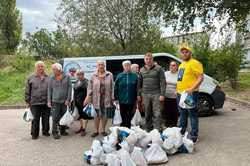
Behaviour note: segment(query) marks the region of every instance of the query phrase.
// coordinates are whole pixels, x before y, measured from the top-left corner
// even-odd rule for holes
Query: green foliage
[[[83,55],[101,55],[120,54],[141,53],[152,49],[155,44],[161,37],[158,24],[155,22],[151,21],[147,13],[143,10],[143,6],[139,2],[139,0],[107,0],[103,1],[93,0],[92,1],[86,0],[81,0],[77,1],[71,0],[63,0],[61,3],[59,8],[61,13],[58,19],[58,24],[67,30],[69,36],[74,36],[73,42],[77,43]]]
[[[23,72],[30,71],[34,66],[34,61],[35,63],[34,56],[30,55],[30,53],[26,51],[20,50],[14,55],[12,62],[11,60],[10,63],[10,64],[14,70],[14,72]]]
[[[235,41],[237,42],[232,44],[227,43],[222,46],[222,47],[215,49],[211,49],[210,45],[209,44],[209,37],[205,37],[200,40],[200,42],[195,43],[191,44],[193,45],[193,56],[197,59],[203,64],[205,73],[213,77],[222,82],[229,80],[232,88],[236,88],[237,84],[238,77],[238,73],[240,69],[241,64],[243,63],[244,57],[244,52],[242,48],[242,46],[239,41]]]
[[[245,22],[246,18],[250,11],[250,0],[170,0],[166,1],[146,0],[141,0],[141,2],[144,6],[147,11],[154,14],[155,17],[164,19],[166,25],[172,25],[175,29],[180,30],[184,30],[189,31],[194,25],[194,19],[201,18],[201,24],[206,25],[206,27],[211,28],[213,27],[213,21],[218,18],[220,19],[225,16],[229,16],[227,24],[229,26],[235,25],[231,23],[236,23],[236,27],[242,31],[246,29]]]
[[[19,10],[16,9],[16,0],[9,0],[7,1],[0,1],[0,53],[7,53],[9,54],[14,53],[21,39],[22,31],[21,15],[19,11]]]
[[[237,41],[237,43],[226,45],[215,51],[215,53],[211,61],[214,64],[216,64],[217,73],[218,74],[214,75],[222,81],[229,80],[232,88],[234,89],[237,87],[238,73],[240,69],[240,65],[242,64],[244,56],[244,52],[242,51],[242,47]]]

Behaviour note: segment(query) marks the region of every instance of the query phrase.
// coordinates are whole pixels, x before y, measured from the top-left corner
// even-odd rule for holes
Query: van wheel
[[[201,94],[199,96],[198,108],[198,112],[200,117],[204,117],[213,115],[215,111],[214,105],[212,99],[205,95]]]

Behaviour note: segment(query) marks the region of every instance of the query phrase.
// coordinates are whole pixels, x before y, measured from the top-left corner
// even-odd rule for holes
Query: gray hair
[[[60,71],[62,71],[62,65],[59,63],[55,63],[52,65],[52,69],[55,68]]]
[[[45,63],[42,61],[38,61],[35,63],[35,67],[36,67],[41,64],[41,65],[45,66]]]
[[[137,64],[133,64],[132,63],[131,68],[139,67],[139,65]]]
[[[97,64],[101,63],[105,64],[105,60],[103,59],[99,59],[98,61],[97,59]]]
[[[123,61],[122,64],[123,66],[127,64],[131,65],[131,61],[127,60]]]
[[[84,73],[85,72],[81,69],[77,70],[76,74],[80,74],[83,75]]]

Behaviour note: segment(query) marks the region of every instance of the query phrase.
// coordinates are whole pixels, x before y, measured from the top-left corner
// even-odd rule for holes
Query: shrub
[[[34,66],[35,59],[34,61],[34,56],[33,56],[27,51],[23,50],[19,50],[14,56],[14,60],[11,61],[10,64],[13,68],[16,71],[23,72],[30,71]]]

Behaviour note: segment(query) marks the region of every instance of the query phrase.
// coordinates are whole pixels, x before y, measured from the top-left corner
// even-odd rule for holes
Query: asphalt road
[[[0,120],[1,124],[0,131],[0,166],[78,166],[87,165],[82,158],[84,151],[89,149],[91,145],[92,139],[90,136],[93,125],[91,121],[87,130],[88,134],[84,137],[74,134],[73,130],[78,129],[78,123],[76,122],[71,126],[70,135],[59,140],[54,140],[53,137],[45,138],[47,137],[40,136],[38,140],[31,140],[30,133],[30,124],[23,121],[21,117],[24,110],[0,110]],[[165,165],[172,166],[177,166],[181,165],[186,166],[250,166],[250,108],[241,107],[230,103],[226,103],[223,110],[218,111],[217,115],[210,117],[200,118],[200,134],[198,143],[193,154],[178,154],[173,156],[169,156],[169,162]],[[236,111],[231,110],[236,107]]]

